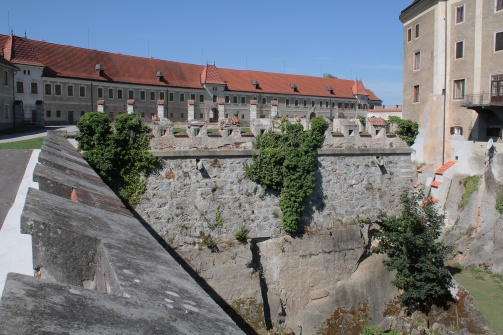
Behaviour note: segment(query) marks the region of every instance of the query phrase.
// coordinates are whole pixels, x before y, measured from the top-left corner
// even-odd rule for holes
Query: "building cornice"
[[[403,23],[405,23],[409,21],[417,16],[426,10],[436,5],[440,2],[445,2],[449,0],[418,0],[413,3],[402,11],[399,17],[400,21]]]

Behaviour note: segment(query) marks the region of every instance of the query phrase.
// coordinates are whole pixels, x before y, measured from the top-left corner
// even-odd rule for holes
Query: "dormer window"
[[[330,94],[334,94],[334,92],[333,87],[327,86],[326,89],[329,93]]]
[[[159,82],[163,81],[164,77],[163,73],[161,71],[157,71],[156,74],[157,79],[158,77]]]
[[[256,87],[255,88],[255,89],[259,89],[260,87],[259,82],[255,80],[252,80],[251,84]]]
[[[292,88],[294,92],[298,92],[298,88],[297,85],[296,85],[292,83],[291,85],[290,83],[291,90]]]
[[[104,70],[103,66],[100,64],[96,64],[95,66],[95,70],[97,71],[99,76],[101,76],[103,74]]]

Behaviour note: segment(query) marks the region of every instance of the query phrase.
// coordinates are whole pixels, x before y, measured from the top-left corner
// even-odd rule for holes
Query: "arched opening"
[[[216,108],[212,108],[210,112],[210,118],[209,122],[213,123],[218,122],[218,110]]]
[[[312,119],[315,117],[316,117],[315,111],[314,113],[313,111],[310,115],[309,119],[311,120]]]

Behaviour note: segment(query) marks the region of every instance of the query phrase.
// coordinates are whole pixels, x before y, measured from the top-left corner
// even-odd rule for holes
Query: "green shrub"
[[[374,326],[365,326],[363,330],[362,331],[361,335],[399,335],[399,333],[395,330],[390,330],[387,332],[384,331],[379,328],[380,327]]]
[[[472,194],[478,189],[478,185],[480,180],[482,176],[480,175],[475,175],[473,176],[469,176],[462,180],[461,182],[465,189],[464,193],[463,193],[461,201],[459,205],[460,209],[464,208],[468,203],[470,200]]]
[[[222,226],[224,221],[222,214],[223,213],[219,210],[217,210],[215,214],[215,219],[217,226]]]
[[[315,180],[314,173],[317,167],[316,161],[317,151],[321,146],[324,139],[324,134],[328,124],[322,117],[316,117],[311,120],[311,130],[305,131],[300,123],[293,124],[284,119],[281,123],[282,134],[268,132],[261,135],[257,138],[256,147],[261,150],[259,156],[253,157],[252,165],[245,165],[246,176],[266,189],[281,191],[280,202],[280,208],[282,212],[283,227],[286,232],[293,233],[298,231],[298,224],[304,209],[304,201],[315,189]]]
[[[396,134],[410,146],[414,144],[416,138],[419,133],[419,128],[417,123],[411,120],[403,119],[399,117],[395,116],[391,116],[387,119],[389,124],[396,124],[398,127]]]
[[[76,139],[79,144],[79,149],[83,150],[83,156],[96,171],[107,185],[124,201],[131,205],[138,203],[141,195],[145,190],[144,178],[149,170],[157,166],[159,159],[149,152],[149,139],[146,135],[151,129],[142,125],[140,116],[136,114],[122,114],[116,117],[114,127],[110,126],[110,119],[102,113],[94,112],[84,114],[77,124],[79,134]]]
[[[503,186],[498,189],[496,197],[496,202],[495,207],[497,211],[501,214],[503,214]]]
[[[247,239],[247,235],[248,231],[243,224],[239,229],[234,235],[236,239],[237,240],[242,243],[246,243]]]

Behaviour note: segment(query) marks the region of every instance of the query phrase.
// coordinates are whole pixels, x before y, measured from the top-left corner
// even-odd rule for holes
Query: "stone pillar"
[[[253,120],[257,119],[257,100],[250,100],[250,121]]]
[[[130,99],[128,100],[127,101],[127,113],[130,114],[134,114],[135,110],[134,106],[135,102],[134,99]]]
[[[105,113],[105,100],[98,100],[97,103],[97,112],[104,113]]]
[[[274,100],[272,100],[271,103],[271,118],[274,118],[278,116],[278,101]]]
[[[157,117],[159,121],[162,121],[166,119],[165,108],[165,101],[163,100],[158,100],[157,103]]]
[[[195,101],[193,100],[188,100],[188,121],[191,121],[195,119]]]
[[[225,100],[223,99],[219,99],[218,104],[218,121],[225,119]]]

